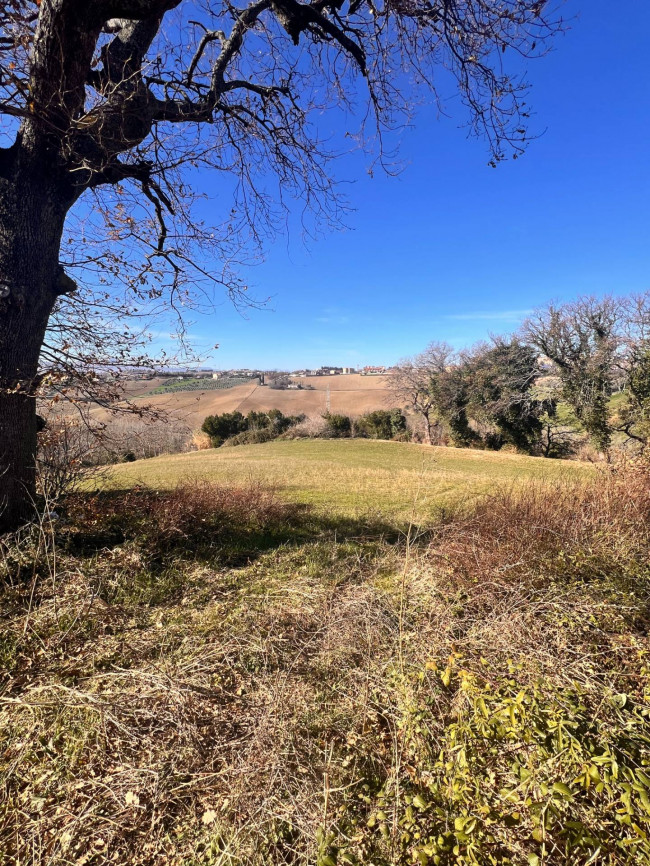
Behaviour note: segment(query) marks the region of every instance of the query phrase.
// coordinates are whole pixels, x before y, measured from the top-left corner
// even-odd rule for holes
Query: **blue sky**
[[[323,364],[388,364],[422,349],[429,341],[442,338],[460,347],[493,334],[514,330],[526,312],[552,299],[568,299],[579,294],[626,293],[650,288],[649,204],[650,198],[647,34],[650,29],[650,4],[638,1],[618,4],[614,15],[610,0],[569,0],[563,8],[571,29],[555,42],[552,54],[528,66],[534,129],[545,132],[520,159],[489,169],[486,143],[465,137],[463,110],[450,101],[451,118],[439,119],[432,108],[423,107],[402,137],[400,155],[406,167],[397,178],[363,170],[369,161],[358,154],[341,159],[336,175],[353,183],[345,188],[355,211],[348,217],[348,231],[332,233],[306,247],[298,233],[275,241],[264,262],[247,273],[257,297],[272,297],[266,309],[240,314],[225,300],[210,316],[196,317],[190,330],[197,348],[221,345],[205,362],[216,367],[251,366],[280,369]]]

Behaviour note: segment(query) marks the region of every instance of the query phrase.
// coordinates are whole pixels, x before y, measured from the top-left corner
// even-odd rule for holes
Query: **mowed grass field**
[[[256,482],[274,487],[283,498],[355,517],[371,511],[392,518],[425,518],[443,507],[493,491],[499,485],[521,486],[534,479],[552,481],[589,479],[594,471],[592,465],[570,461],[553,461],[507,453],[427,446],[371,440],[313,440],[279,441],[256,445],[214,449],[187,454],[166,456],[116,466],[110,469],[109,485],[123,489],[139,484],[157,488],[171,488],[183,480],[198,479],[234,485]]]

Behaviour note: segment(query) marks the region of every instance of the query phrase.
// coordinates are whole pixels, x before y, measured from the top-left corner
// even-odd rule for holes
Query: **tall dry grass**
[[[459,574],[495,578],[514,575],[538,578],[564,569],[561,562],[571,563],[574,576],[577,568],[587,574],[590,561],[596,572],[606,571],[609,575],[645,559],[650,545],[650,466],[644,461],[628,462],[602,468],[595,480],[571,483],[530,481],[524,486],[501,486],[494,495],[484,497],[473,506],[469,515],[452,520],[438,530],[431,552],[440,556]]]
[[[47,550],[47,567],[28,572],[29,545],[4,553],[5,595],[0,647],[6,675],[0,699],[0,862],[44,864],[227,864],[239,866],[363,864],[530,864],[645,863],[649,857],[650,815],[644,804],[650,761],[649,611],[650,475],[646,466],[628,464],[600,473],[595,483],[504,488],[433,527],[416,527],[394,542],[381,526],[308,517],[262,488],[232,490],[189,482],[166,494],[144,489],[73,499]]]

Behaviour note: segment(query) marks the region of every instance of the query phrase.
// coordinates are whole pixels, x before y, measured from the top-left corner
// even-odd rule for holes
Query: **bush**
[[[373,769],[382,765],[377,744],[383,734],[387,742],[382,770],[366,770],[366,786],[350,797],[326,842],[338,862],[441,866],[528,863],[532,866],[601,863],[617,866],[646,863],[650,857],[649,688],[646,634],[650,617],[650,468],[627,464],[602,472],[595,482],[503,488],[469,509],[462,509],[437,530],[426,554],[413,553],[404,570],[402,593],[397,593],[400,619],[395,664],[376,676],[373,701],[378,710],[372,748],[366,746],[367,715],[347,741],[346,762],[372,755]]]
[[[246,417],[246,430],[249,431],[268,428],[271,424],[271,419],[267,413],[251,410]]]
[[[212,447],[210,437],[203,431],[199,429],[194,431],[191,437],[190,444],[193,450],[206,450]]]
[[[491,450],[498,451],[502,449],[504,445],[504,438],[502,432],[490,431],[483,436],[483,443],[486,449]]]
[[[331,438],[347,438],[351,436],[352,430],[352,423],[350,417],[346,415],[327,413],[322,416],[326,424],[325,436]]]
[[[285,432],[292,427],[304,421],[306,416],[303,414],[292,416],[286,416],[278,409],[271,409],[267,414],[272,428],[275,432],[277,436]]]
[[[326,432],[328,428],[325,420],[321,417],[315,418],[306,418],[285,432],[282,436],[283,439],[318,438],[325,438],[327,434]]]
[[[63,416],[54,416],[43,422],[38,437],[38,449],[36,463],[37,484],[39,494],[47,504],[53,504],[72,491],[79,488],[92,472],[91,467],[93,450],[97,444],[92,432],[86,424]]]
[[[248,429],[248,423],[240,411],[230,412],[206,417],[202,425],[201,429],[210,437],[213,447],[219,447],[227,439],[238,434]]]
[[[210,436],[212,447],[219,447],[225,444],[232,446],[247,444],[256,444],[266,442],[278,437],[292,427],[304,421],[306,415],[286,416],[278,409],[272,409],[267,412],[250,411],[245,418],[240,412],[226,413],[220,415],[208,416],[204,421],[201,429]]]
[[[650,464],[629,462],[602,468],[596,481],[570,484],[528,483],[525,489],[502,489],[476,503],[469,517],[456,518],[440,529],[435,543],[436,549],[444,550],[445,561],[460,575],[479,573],[487,580],[507,574],[513,579],[520,576],[561,576],[569,573],[589,577],[610,576],[645,565],[650,544]]]
[[[73,528],[71,534],[80,538],[101,534],[108,540],[114,532],[118,541],[135,540],[153,551],[163,550],[170,544],[182,543],[185,550],[189,542],[211,541],[219,534],[283,522],[296,512],[296,508],[278,499],[275,491],[257,483],[246,487],[229,487],[202,480],[194,479],[181,482],[172,490],[155,490],[142,486],[128,491],[90,496],[77,494],[69,500],[68,519]]]
[[[367,438],[389,440],[403,435],[407,429],[405,417],[399,408],[391,410],[376,410],[360,417],[354,423],[354,435],[361,438]]]
[[[242,445],[259,444],[274,440],[278,434],[268,427],[266,428],[251,429],[240,433],[228,439],[223,443],[223,447],[232,447]]]

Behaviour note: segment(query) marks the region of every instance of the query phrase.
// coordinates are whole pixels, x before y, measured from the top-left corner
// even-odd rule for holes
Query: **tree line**
[[[616,442],[645,449],[650,439],[650,292],[621,298],[582,297],[564,304],[550,304],[529,317],[515,335],[491,337],[489,341],[458,352],[445,342],[432,342],[423,352],[398,364],[391,380],[394,397],[420,417],[423,441],[430,443],[443,437],[456,446],[480,446],[498,449],[508,444],[525,453],[557,458],[570,453],[580,432],[596,450],[607,456]],[[620,391],[622,399],[614,406],[611,397]]]
[[[246,416],[237,411],[208,416],[204,419],[201,429],[209,438],[212,448],[226,445],[257,444],[275,439],[291,431],[295,436],[315,438],[366,438],[390,440],[408,438],[407,419],[400,409],[372,411],[354,419],[347,415],[327,412],[321,416],[320,423],[303,425],[306,420],[305,414],[286,416],[278,409],[272,409],[267,412],[250,411]]]

